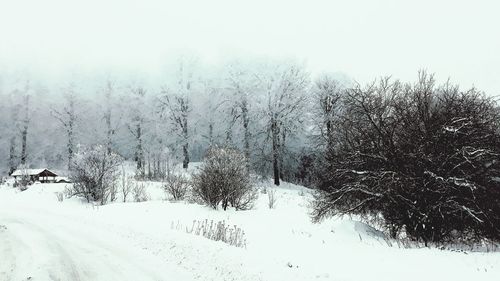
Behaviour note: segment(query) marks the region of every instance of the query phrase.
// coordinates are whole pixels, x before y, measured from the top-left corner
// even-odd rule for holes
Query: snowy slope
[[[261,194],[254,210],[246,211],[217,211],[195,204],[165,201],[158,183],[149,182],[147,187],[153,201],[138,203],[117,203],[96,207],[76,199],[67,199],[63,202],[57,202],[55,193],[65,188],[60,184],[38,184],[23,192],[5,186],[0,188],[0,280],[55,280],[420,280],[500,280],[500,253],[456,252],[433,249],[406,249],[388,246],[376,231],[361,223],[346,219],[332,219],[319,224],[311,224],[308,214],[309,196],[303,187],[288,184],[276,189],[278,198],[276,209],[267,208],[267,194]],[[247,248],[238,248],[171,228],[172,224],[191,227],[193,220],[206,220],[222,221],[242,228],[245,232]]]

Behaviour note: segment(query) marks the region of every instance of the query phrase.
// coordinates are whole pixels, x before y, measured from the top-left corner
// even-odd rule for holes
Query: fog
[[[500,20],[496,14],[500,7],[497,1],[397,1],[393,0],[371,1],[266,1],[262,0],[252,1],[100,1],[96,0],[82,1],[12,1],[2,0],[0,6],[0,61],[4,68],[26,70],[55,79],[72,71],[120,71],[127,70],[156,75],[180,53],[192,52],[208,64],[217,65],[229,56],[242,57],[254,56],[277,57],[290,57],[306,62],[309,70],[314,74],[326,71],[343,73],[362,83],[387,75],[406,80],[414,79],[419,68],[436,74],[439,81],[449,79],[467,87],[474,85],[490,94],[499,94],[500,82],[496,77],[500,70],[500,37],[498,31]]]
[[[419,70],[433,75],[430,83],[439,93],[439,86],[449,80],[465,90],[474,87],[490,96],[499,94],[500,36],[496,36],[500,20],[495,14],[500,6],[494,1],[416,1],[412,2],[390,1],[176,1],[0,1],[0,173],[6,173],[23,164],[32,167],[47,166],[63,169],[70,168],[71,160],[80,147],[104,145],[126,159],[136,161],[138,170],[171,157],[179,162],[200,161],[207,148],[216,145],[233,146],[243,151],[255,171],[270,174],[271,159],[279,149],[282,168],[292,177],[301,159],[320,146],[317,141],[322,121],[312,116],[313,109],[318,106],[318,82],[323,81],[340,92],[354,85],[365,85],[386,76],[411,84],[418,80]]]

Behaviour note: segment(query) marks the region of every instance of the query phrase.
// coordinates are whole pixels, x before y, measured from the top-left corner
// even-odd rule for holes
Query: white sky
[[[290,56],[305,60],[313,72],[343,72],[363,83],[383,75],[392,75],[397,78],[414,81],[418,70],[423,68],[435,73],[440,81],[449,77],[464,87],[475,86],[491,94],[500,94],[500,1],[490,0],[422,0],[418,1],[390,0],[332,0],[328,1],[256,0],[247,1],[227,0],[194,1],[102,0],[73,1],[69,0],[0,0],[0,60],[10,66],[29,65],[41,71],[56,73],[67,66],[98,67],[130,67],[153,71],[163,64],[168,57],[186,48],[199,54],[208,61],[215,63],[231,53],[247,55]]]

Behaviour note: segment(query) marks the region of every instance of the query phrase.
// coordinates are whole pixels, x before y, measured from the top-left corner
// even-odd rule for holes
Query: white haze
[[[85,1],[51,0],[42,1],[0,0],[0,67],[28,71],[49,79],[62,80],[72,71],[103,72],[136,71],[149,75],[159,75],[171,59],[187,51],[197,54],[209,65],[218,65],[229,56],[250,57],[254,56],[292,57],[305,62],[313,74],[323,72],[342,72],[363,84],[383,75],[391,75],[406,81],[415,80],[417,71],[423,69],[436,73],[439,81],[449,78],[465,87],[475,86],[491,95],[500,94],[500,69],[499,2],[483,0],[475,1],[400,1],[394,0],[366,1],[292,1],[288,0],[270,1],[261,0],[249,1],[220,0],[212,1],[161,1],[89,0]]]

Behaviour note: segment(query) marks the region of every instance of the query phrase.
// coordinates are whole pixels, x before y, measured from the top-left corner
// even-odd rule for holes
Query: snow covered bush
[[[118,178],[118,169],[122,162],[122,158],[116,154],[107,152],[109,151],[103,146],[98,145],[89,148],[85,148],[75,155],[73,161],[71,178],[74,183],[70,195],[73,196],[82,196],[89,202],[98,202],[101,204],[106,204],[113,190],[115,183]]]
[[[230,205],[238,210],[243,210],[252,208],[253,204],[257,197],[257,192],[252,186],[246,166],[245,156],[235,149],[227,148],[210,148],[206,154],[203,165],[199,173],[193,175],[193,194],[202,201],[216,210],[220,206],[225,210]]]
[[[177,175],[171,174],[167,176],[166,181],[163,187],[166,193],[175,201],[181,200],[185,199],[187,192],[188,194],[189,187],[190,185],[188,180],[185,176],[181,175]]]
[[[358,86],[348,91],[343,101],[343,111],[338,125],[337,144],[326,152],[327,158],[320,176],[313,214],[316,220],[335,214],[356,214],[381,225],[395,238],[403,234],[412,239],[425,242],[439,242],[488,239],[500,241],[500,185],[495,179],[500,173],[500,116],[497,103],[474,89],[463,92],[457,87],[446,84],[440,87],[435,86],[433,77],[422,73],[417,84],[404,84],[383,79],[379,84],[371,84],[365,88]]]

